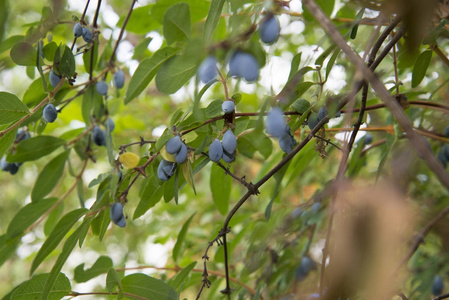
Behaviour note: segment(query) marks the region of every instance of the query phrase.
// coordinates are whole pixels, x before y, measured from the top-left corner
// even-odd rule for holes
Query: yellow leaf
[[[140,158],[139,156],[135,154],[130,152],[127,152],[120,155],[119,158],[120,163],[122,163],[124,167],[130,169],[135,168],[138,164],[140,160]]]
[[[171,154],[166,151],[166,147],[164,146],[160,151],[160,153],[164,160],[172,162],[175,162],[175,158],[173,154]]]

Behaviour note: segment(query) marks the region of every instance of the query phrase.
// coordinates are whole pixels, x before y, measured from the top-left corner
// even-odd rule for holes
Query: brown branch
[[[115,55],[118,48],[118,46],[123,37],[124,32],[127,24],[129,20],[133,10],[134,6],[137,1],[138,0],[133,0],[127,15],[121,28],[121,30],[118,38],[116,42],[110,59],[108,64],[111,68],[115,59]],[[105,78],[107,74],[106,72],[105,76]]]

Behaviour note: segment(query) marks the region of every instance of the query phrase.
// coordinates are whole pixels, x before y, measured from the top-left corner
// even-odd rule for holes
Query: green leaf
[[[154,38],[150,37],[148,37],[144,39],[134,48],[133,59],[137,59],[140,60],[145,54],[145,52],[148,52],[148,46],[152,40]],[[127,28],[128,30],[128,27],[129,23],[128,23]],[[134,16],[134,12],[133,10],[133,14]],[[148,19],[150,18],[146,18],[144,19]]]
[[[37,53],[36,49],[29,43],[27,42],[17,42],[12,48],[10,52],[10,54],[12,61],[18,65],[25,66],[34,66],[36,65]]]
[[[44,235],[48,237],[54,229],[61,216],[63,215],[64,209],[64,203],[61,203],[49,214],[45,223],[44,228]]]
[[[13,143],[14,143],[18,128],[17,127],[8,132],[1,138],[0,139],[0,157],[4,157],[3,156],[9,149]]]
[[[30,113],[26,105],[16,96],[12,94],[5,92],[0,92],[0,125],[4,124],[8,124],[20,120],[24,116]]]
[[[114,268],[110,268],[107,274],[106,281],[106,287],[109,293],[110,293],[114,292],[114,288],[117,286],[118,286],[119,292],[119,296],[121,299],[122,295],[122,287],[120,277],[116,270]]]
[[[152,174],[146,178],[142,186],[143,186],[142,191],[139,195],[140,195],[140,202],[135,210],[133,216],[133,220],[138,218],[160,201],[163,195],[164,185],[159,185],[157,180],[153,174]]]
[[[43,47],[44,57],[49,61],[54,61],[55,54],[58,48],[57,44],[55,42],[51,42],[47,44]]]
[[[297,54],[293,57],[291,64],[291,67],[290,72],[288,77],[289,81],[291,78],[298,70],[300,62],[301,62],[302,52],[301,52]]]
[[[211,118],[216,117],[223,114],[222,105],[224,100],[218,99],[213,101],[206,107],[206,116],[207,118]]]
[[[21,300],[40,299],[42,295],[44,284],[49,277],[49,273],[34,275],[30,280],[24,282],[11,294],[11,299],[17,300]],[[61,299],[65,296],[71,292],[71,286],[70,281],[64,273],[58,273],[54,285],[50,290],[48,295],[48,299],[55,300]]]
[[[127,104],[132,100],[138,96],[147,86],[151,81],[155,75],[160,66],[166,61],[175,55],[178,49],[170,47],[165,47],[155,52],[152,57],[141,62],[132,76],[127,89],[124,102]]]
[[[308,110],[311,106],[310,102],[305,99],[298,99],[292,104],[292,108],[297,112],[303,114]]]
[[[112,259],[110,257],[106,256],[100,256],[97,260],[92,266],[91,268],[84,270],[84,263],[81,264],[76,267],[74,271],[74,280],[80,283],[85,282],[102,274],[107,272],[113,265]]]
[[[228,211],[230,197],[232,186],[232,180],[231,176],[227,175],[224,170],[214,163],[212,167],[210,179],[210,186],[214,203],[217,208],[222,215],[226,215]]]
[[[156,85],[159,91],[168,94],[172,94],[178,91],[181,87],[185,85],[190,78],[195,75],[198,65],[194,59],[189,59],[184,55],[180,55],[170,59],[163,64],[158,71],[156,77]]]
[[[77,228],[75,232],[73,232],[67,240],[64,245],[62,251],[52,269],[45,283],[42,293],[42,300],[48,300],[51,291],[55,285],[55,282],[65,262],[73,250],[77,243],[79,237],[81,233],[85,227],[90,225],[89,219],[87,219]]]
[[[111,173],[107,172],[109,173],[103,173],[98,175],[98,177],[94,179],[89,183],[88,188],[91,188],[99,184],[105,179],[110,176],[111,176]]]
[[[39,136],[28,139],[21,142],[17,145],[15,153],[12,153],[7,156],[7,161],[14,162],[22,162],[35,160],[41,157],[49,154],[61,146],[65,144],[65,140],[51,136],[46,136],[42,135],[44,136]]]
[[[413,88],[419,85],[424,78],[432,57],[432,50],[427,50],[423,52],[418,56],[418,57],[413,68],[412,75],[412,88]]]
[[[271,214],[272,205],[274,201],[279,194],[282,189],[281,186],[282,181],[283,177],[284,177],[289,165],[290,165],[291,161],[290,161],[286,164],[277,172],[273,176],[276,182],[275,189],[274,187],[273,194],[270,201],[265,210],[265,217],[267,221],[269,221]]]
[[[50,235],[39,250],[36,256],[33,261],[30,272],[31,275],[44,259],[54,250],[64,237],[78,220],[80,218],[89,210],[82,208],[70,212],[65,215],[58,223],[53,230]]]
[[[168,300],[178,300],[178,296],[175,290],[163,281],[154,278],[144,274],[135,273],[127,276],[123,278],[121,282],[122,284],[123,292],[128,294],[126,296],[131,299],[137,299],[141,300],[143,298],[147,299]]]
[[[204,39],[207,43],[212,37],[218,23],[223,7],[225,0],[212,0],[211,3],[205,24],[204,29]]]
[[[188,276],[192,270],[195,266],[197,262],[193,262],[186,267],[181,270],[176,276],[172,277],[169,281],[169,285],[180,293],[180,290],[185,283]]]
[[[7,23],[9,12],[9,8],[8,1],[1,1],[0,6],[0,45],[2,41],[4,36],[5,30]]]
[[[34,106],[41,102],[47,96],[44,90],[43,85],[43,81],[41,77],[37,78],[39,79],[34,80],[25,92],[24,96],[23,97],[23,103],[27,105],[29,107]]]
[[[362,18],[365,12],[365,8],[362,8],[358,13],[352,24],[352,28],[350,33],[350,37],[351,39],[355,39],[357,35],[359,25],[360,21]]]
[[[178,236],[176,243],[173,249],[173,259],[176,263],[181,253],[182,255],[182,246],[186,236],[188,229],[189,226],[195,214],[195,213],[190,216],[190,218],[183,224],[182,228],[179,233]]]
[[[156,4],[150,4],[143,6],[139,7],[135,7],[132,12],[131,16],[126,26],[126,31],[132,32],[138,34],[145,34],[156,29],[160,27],[160,24],[156,22],[154,18],[150,14],[151,10]],[[122,16],[116,26],[120,28],[123,24],[126,16]]]
[[[6,235],[8,239],[10,239],[22,234],[23,232],[37,220],[46,212],[57,202],[58,198],[51,198],[47,199],[42,199],[38,201],[30,203],[20,209],[15,215],[9,224]]]
[[[63,175],[65,164],[71,150],[67,150],[57,156],[47,164],[38,176],[31,193],[31,200],[36,201],[43,198],[50,193],[57,184],[60,179]]]
[[[12,239],[8,239],[5,234],[4,234],[0,236],[0,267],[4,262],[9,259],[9,257],[13,254],[20,243],[21,242],[21,238],[22,237],[18,236],[17,237]]]
[[[169,7],[166,12],[163,19],[163,34],[166,40],[168,45],[178,41],[184,41],[189,39],[191,31],[190,8],[188,3],[182,2]]]
[[[59,62],[59,64],[58,68],[60,75],[64,76],[69,78],[73,76],[75,72],[75,60],[74,56],[72,52],[68,46],[65,46],[63,54]]]
[[[259,284],[259,285],[253,298],[253,300],[259,300],[260,298],[260,292],[262,285],[263,284]]]

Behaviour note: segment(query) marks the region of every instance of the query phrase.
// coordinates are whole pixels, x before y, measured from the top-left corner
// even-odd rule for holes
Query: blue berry
[[[217,162],[222,158],[223,152],[223,147],[219,140],[217,139],[215,139],[211,144],[209,147],[209,157],[211,161]]]
[[[113,120],[110,118],[107,119],[107,120],[109,128],[109,131],[112,132],[113,132],[115,128],[115,124]]]
[[[214,56],[208,56],[207,58],[203,60],[198,69],[198,74],[199,78],[203,83],[207,83],[214,79],[217,75],[217,68],[216,66],[217,62]]]
[[[282,136],[285,132],[286,124],[287,126],[286,121],[282,110],[278,107],[274,107],[268,114],[267,116],[265,125],[268,133],[273,136],[278,138]]]
[[[281,149],[286,153],[290,153],[293,149],[296,144],[296,141],[290,133],[290,132],[286,133],[282,135],[279,139],[279,144]]]
[[[49,74],[49,81],[51,86],[54,87],[58,86],[58,85],[62,79],[62,77],[61,77],[54,72],[52,68]]]
[[[1,160],[0,165],[1,170],[6,172],[10,172],[13,167],[14,163],[10,163],[6,161],[6,156],[3,156]]]
[[[99,146],[106,146],[106,134],[104,130],[102,130],[99,126],[95,126],[93,130],[92,137],[95,144]]]
[[[166,150],[168,153],[173,154],[177,153],[180,149],[183,143],[182,142],[180,137],[179,136],[175,136],[168,140],[166,144],[165,143]]]
[[[227,130],[223,136],[222,140],[222,144],[223,150],[229,153],[234,153],[236,149],[237,145],[237,141],[235,136],[233,132],[231,130]]]
[[[231,153],[226,152],[228,151],[223,151],[222,159],[226,162],[229,163],[233,162],[235,159],[235,151]]]
[[[433,284],[432,287],[432,291],[433,295],[437,296],[442,294],[444,287],[444,283],[442,277],[438,275],[437,274],[434,278]]]
[[[46,121],[50,123],[53,123],[57,118],[58,114],[56,109],[54,105],[52,104],[48,104],[44,107],[43,112],[43,116]]]
[[[314,113],[311,113],[308,119],[308,126],[312,131],[315,128],[320,121],[318,114],[313,112]]]
[[[26,132],[24,129],[20,128],[17,133],[16,136],[15,141],[18,142],[31,138],[30,133]]]
[[[125,80],[125,76],[122,70],[118,70],[114,75],[113,79],[114,85],[115,87],[119,89],[123,88]]]
[[[437,154],[437,159],[441,162],[445,169],[447,166],[448,160],[446,155],[445,154],[441,149]]]
[[[372,143],[373,139],[372,135],[368,133],[368,134],[365,135],[364,144],[367,145]]]
[[[263,42],[267,44],[271,44],[275,42],[278,39],[280,31],[280,25],[278,21],[274,15],[271,15],[271,16],[267,18],[262,21],[259,28],[260,38]]]
[[[259,69],[260,67],[258,62],[252,54],[244,52],[238,51],[231,57],[229,64],[229,72],[230,76],[235,76],[243,78],[248,82],[251,82],[257,80],[259,76]]]
[[[104,96],[107,95],[108,90],[108,86],[106,82],[104,81],[98,81],[96,85],[96,89],[99,94]]]
[[[81,24],[80,23],[76,23],[73,28],[73,33],[76,38],[80,37],[83,33],[83,28]]]
[[[318,112],[318,116],[320,121],[325,118],[328,114],[327,109],[325,107],[321,107]]]
[[[163,181],[167,181],[168,180],[174,175],[176,168],[176,163],[167,161],[166,160],[162,160],[159,164],[158,166],[157,173],[159,179]]]
[[[87,43],[88,43],[92,42],[93,38],[93,34],[91,30],[89,28],[85,27],[82,30],[82,34],[83,40]]]
[[[188,151],[187,146],[183,143],[181,143],[181,146],[178,152],[174,154],[176,163],[181,164],[185,162],[187,158]]]
[[[110,208],[110,217],[113,223],[120,226],[121,227],[123,227],[127,224],[126,223],[123,212],[123,205],[120,203],[119,202],[115,202]],[[124,226],[121,226],[123,221],[125,221],[123,225]]]
[[[235,107],[235,105],[234,101],[226,100],[228,101],[224,101],[222,105],[222,109],[225,114],[230,114],[234,111]]]

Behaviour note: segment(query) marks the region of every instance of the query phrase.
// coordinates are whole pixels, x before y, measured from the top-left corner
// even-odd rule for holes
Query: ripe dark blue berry
[[[61,77],[54,72],[53,69],[52,69],[49,74],[49,81],[51,86],[54,87],[58,86],[58,85],[62,79],[62,77]]]
[[[176,136],[168,140],[165,146],[168,153],[173,154],[177,153],[180,149],[183,143],[182,142],[180,137],[178,136]]]
[[[56,109],[54,105],[52,104],[48,104],[44,107],[43,112],[43,116],[46,121],[50,123],[53,123],[57,118],[58,114]]]
[[[231,153],[226,152],[228,151],[223,151],[222,159],[226,162],[229,163],[233,162],[235,159],[235,151]]]
[[[4,171],[9,172],[11,169],[13,165],[13,163],[10,163],[6,161],[6,156],[3,156],[0,163],[1,170]]]
[[[81,24],[80,23],[76,23],[73,28],[73,33],[76,38],[80,37],[83,33],[83,28]]]
[[[15,140],[17,143],[24,140],[29,139],[31,137],[30,133],[26,132],[24,129],[20,128],[17,132]]]
[[[433,295],[437,296],[442,294],[443,293],[444,285],[442,277],[438,275],[437,274],[434,278],[433,284],[432,287],[432,291]]]
[[[367,134],[365,135],[364,144],[366,145],[371,144],[373,140],[373,138],[371,134]]]
[[[328,114],[328,112],[326,108],[325,107],[321,107],[318,112],[318,116],[320,121],[325,118]]]
[[[303,280],[314,267],[315,267],[315,263],[309,258],[305,256],[305,257],[302,258],[300,265],[297,269],[296,272],[296,279],[299,280]]]
[[[109,127],[109,131],[112,132],[113,132],[115,128],[115,124],[113,120],[110,118],[108,118],[107,121]]]
[[[231,130],[227,130],[223,136],[222,140],[222,144],[223,150],[231,154],[235,152],[237,146],[237,142],[236,138],[234,134]]]
[[[229,114],[233,112],[235,108],[235,104],[234,101],[227,100],[222,103],[222,109],[225,114]]]
[[[126,226],[126,222],[125,217],[123,213],[123,206],[121,203],[117,202],[115,202],[110,208],[110,217],[113,223],[119,226],[120,227],[124,227]]]
[[[176,168],[176,163],[167,161],[166,160],[162,160],[159,164],[158,166],[157,173],[159,179],[163,181],[167,181],[168,180],[174,175]]]
[[[125,80],[125,76],[122,70],[118,70],[114,75],[113,79],[114,85],[115,87],[119,89],[123,88]]]
[[[2,171],[8,172],[12,175],[16,174],[21,164],[22,163],[10,163],[6,161],[6,156],[3,156],[0,162],[0,167]]]
[[[106,134],[104,130],[102,130],[99,126],[95,126],[93,130],[92,137],[95,144],[99,146],[106,146]]]
[[[282,150],[286,153],[290,153],[293,149],[296,144],[296,141],[290,133],[290,132],[286,133],[282,135],[279,139],[279,145]]]
[[[181,146],[178,152],[174,154],[176,163],[181,164],[185,162],[187,158],[188,151],[187,146],[183,143],[181,143]]]
[[[280,30],[280,25],[278,21],[274,15],[272,15],[267,18],[264,19],[261,23],[259,28],[260,38],[264,43],[269,44],[276,42],[279,36]]]
[[[441,149],[437,154],[437,158],[441,163],[444,167],[445,169],[447,166],[448,160],[446,155],[445,154]]]
[[[215,139],[211,144],[209,147],[209,157],[211,161],[217,162],[222,158],[223,152],[223,147],[221,143],[218,139]]]
[[[311,113],[308,119],[308,126],[312,131],[315,128],[320,121],[320,120],[317,113],[313,112],[314,113]]]
[[[216,66],[217,62],[214,56],[208,56],[207,58],[203,60],[198,69],[198,76],[200,80],[204,83],[207,83],[214,79],[217,75],[217,68]]]
[[[285,132],[286,124],[287,126],[286,121],[282,110],[278,107],[274,107],[268,114],[266,119],[266,123],[265,125],[268,133],[273,136],[278,138],[282,136]]]
[[[87,43],[93,42],[92,41],[93,37],[93,33],[92,32],[89,28],[85,27],[82,30],[82,34],[83,40]]]
[[[238,51],[231,57],[229,64],[229,72],[230,76],[235,76],[243,78],[248,82],[251,82],[257,80],[259,76],[259,69],[260,67],[258,62],[252,54],[244,52]]]
[[[98,81],[96,85],[96,89],[99,94],[104,96],[107,95],[108,90],[108,86],[106,82],[104,81]]]

